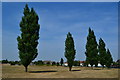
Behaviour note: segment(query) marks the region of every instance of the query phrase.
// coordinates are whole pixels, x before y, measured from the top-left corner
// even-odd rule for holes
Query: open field
[[[2,65],[2,78],[117,78],[118,76],[118,69],[109,69],[95,68],[93,69],[89,67],[73,67],[72,70],[74,70],[70,72],[69,70],[68,72],[68,67],[54,66],[30,66],[29,65],[27,74],[25,71],[24,73],[24,67],[22,66],[16,66],[6,65]]]

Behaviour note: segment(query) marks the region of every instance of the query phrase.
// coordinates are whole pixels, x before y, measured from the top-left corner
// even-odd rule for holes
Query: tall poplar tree
[[[89,28],[89,33],[87,37],[86,49],[85,56],[86,54],[86,58],[87,64],[88,62],[91,66],[92,68],[94,64],[97,68],[98,62],[98,48],[97,50],[98,45],[96,39],[96,35],[95,37],[94,32],[95,31],[91,30],[91,28]]]
[[[75,56],[76,52],[74,45],[74,41],[72,36],[70,32],[68,32],[67,37],[65,41],[65,57],[66,57],[69,69],[69,71],[71,71],[72,67],[74,63]]]
[[[27,68],[28,66],[32,61],[33,60],[37,57],[38,53],[37,48],[39,36],[39,31],[40,25],[38,23],[39,18],[37,14],[36,13],[32,7],[31,10],[29,8],[27,4],[26,5],[24,9],[24,13],[23,11],[24,16],[23,16],[21,21],[20,24],[20,29],[21,33],[20,37],[19,35],[17,39],[18,43],[19,57],[21,61],[21,62],[25,68],[26,73],[28,71]]]
[[[103,41],[101,37],[99,40],[98,51],[99,49],[99,59],[100,63],[102,66],[103,68],[104,66],[105,65],[107,60],[106,59],[106,50],[105,46],[106,46],[104,41]]]

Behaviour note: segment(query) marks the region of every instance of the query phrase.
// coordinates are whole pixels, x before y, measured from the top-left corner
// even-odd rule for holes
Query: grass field
[[[89,67],[73,67],[72,70],[74,71],[68,71],[68,67],[56,66],[30,66],[29,65],[27,74],[25,71],[24,73],[24,67],[22,66],[16,66],[6,65],[2,65],[2,78],[117,78],[118,76],[118,69],[109,69],[95,68],[93,69]]]

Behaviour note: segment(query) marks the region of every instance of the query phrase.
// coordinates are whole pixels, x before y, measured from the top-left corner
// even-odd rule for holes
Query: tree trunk
[[[69,71],[71,71],[72,67],[69,67]]]
[[[96,67],[98,67],[97,63],[95,66]]]
[[[87,66],[88,68],[88,63]]]
[[[91,65],[92,70],[93,69],[93,65]]]
[[[102,69],[104,69],[104,65],[102,65]]]
[[[25,72],[29,71],[28,70],[27,65],[25,68]]]
[[[91,65],[92,70],[93,69],[93,65]]]

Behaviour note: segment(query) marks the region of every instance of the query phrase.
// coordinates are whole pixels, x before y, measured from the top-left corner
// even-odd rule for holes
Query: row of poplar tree
[[[39,18],[37,14],[33,8],[29,9],[28,5],[26,4],[23,12],[23,16],[21,21],[20,23],[20,27],[21,35],[17,37],[18,44],[19,56],[21,64],[25,67],[25,70],[27,73],[28,69],[28,65],[37,57],[38,53],[37,47],[39,42],[38,43],[39,36],[39,32],[40,26],[38,22]],[[86,50],[85,55],[86,53],[86,62],[92,66],[94,65],[97,66],[100,61],[100,64],[104,67],[105,64],[107,67],[111,67],[110,66],[112,62],[112,59],[109,49],[106,51],[105,46],[105,44],[103,40],[101,38],[99,41],[99,45],[97,44],[95,34],[94,36],[94,31],[89,28],[89,33],[87,39]],[[68,67],[69,65],[69,67],[70,72],[73,65],[75,57],[76,51],[74,45],[74,41],[72,36],[70,32],[67,35],[67,37],[65,43],[65,56],[67,59]],[[99,51],[99,55],[98,53]]]
[[[109,49],[106,50],[106,46],[104,41],[103,41],[101,37],[99,40],[99,45],[96,40],[96,36],[94,35],[94,31],[89,28],[89,32],[87,38],[86,49],[85,53],[86,57],[86,61],[85,63],[88,67],[88,64],[90,64],[92,68],[94,64],[96,68],[97,67],[99,62],[102,66],[102,67],[106,67],[105,66],[109,68],[110,68],[111,64],[113,61],[111,54]],[[72,66],[74,62],[76,51],[74,45],[74,41],[72,36],[70,32],[68,32],[67,37],[65,43],[65,57],[66,57],[69,68],[70,72],[72,67]]]
[[[111,65],[111,64],[113,61],[111,54],[109,49],[106,50],[106,45],[104,41],[103,41],[101,37],[99,40],[99,44],[97,44],[96,37],[94,34],[94,31],[89,28],[89,33],[87,37],[86,50],[85,55],[86,53],[86,60],[87,64],[90,64],[91,66],[91,68],[94,64],[96,68],[99,62],[103,67],[105,66],[109,68]]]

